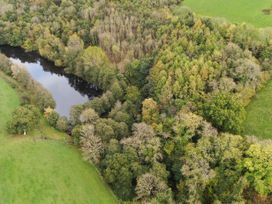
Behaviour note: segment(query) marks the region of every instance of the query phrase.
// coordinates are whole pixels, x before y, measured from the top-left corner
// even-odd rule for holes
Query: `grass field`
[[[83,161],[79,152],[71,146],[64,144],[62,138],[65,136],[61,135],[59,140],[36,140],[32,139],[41,131],[34,131],[31,135],[24,137],[23,136],[17,137],[8,136],[5,130],[5,125],[10,116],[11,112],[19,105],[19,99],[16,93],[4,80],[0,78],[0,171],[0,203],[7,204],[100,204],[107,203],[105,204],[117,203],[116,199],[110,190],[101,179],[95,167]],[[47,126],[43,120],[42,128],[46,134],[58,135],[59,133]]]
[[[266,15],[261,11],[264,9],[268,9],[272,7],[272,0],[184,0],[183,4],[191,8],[192,10],[201,15],[216,17],[223,17],[233,22],[241,23],[245,22],[253,25],[259,27],[268,27],[272,26],[272,15]]]
[[[247,116],[246,120],[244,124],[244,129],[245,127],[244,133],[248,135],[254,135],[263,138],[267,139],[271,139],[272,137],[272,81],[270,81],[256,96],[252,101],[247,108]]]

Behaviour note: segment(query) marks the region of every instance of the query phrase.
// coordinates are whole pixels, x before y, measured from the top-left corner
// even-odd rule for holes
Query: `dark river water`
[[[93,85],[88,83],[80,78],[74,75],[70,74],[66,74],[62,68],[57,67],[51,62],[39,56],[37,53],[33,52],[27,53],[23,49],[15,47],[5,46],[0,46],[0,51],[8,57],[13,62],[18,64],[22,64],[26,68],[33,78],[41,84],[51,93],[56,103],[56,110],[60,115],[65,116],[69,116],[70,109],[73,105],[82,104],[86,102],[96,96],[100,95],[102,92]]]

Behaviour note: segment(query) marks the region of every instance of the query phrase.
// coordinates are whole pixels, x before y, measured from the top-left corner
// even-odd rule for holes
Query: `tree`
[[[159,120],[159,109],[157,103],[151,98],[147,99],[146,98],[143,102],[142,109],[142,113],[143,121],[147,123],[148,124],[154,126],[152,125],[158,124]]]
[[[107,142],[111,140],[111,139],[115,139],[116,137],[116,136],[113,125],[112,125],[108,123],[110,122],[105,119],[97,121],[96,126],[95,124],[95,128],[96,134],[100,136],[103,141]]]
[[[30,105],[25,105],[27,106],[21,106],[16,109],[12,114],[12,118],[10,122],[8,123],[7,128],[9,133],[14,134],[26,134],[26,133],[39,125],[40,115],[40,113],[38,109],[34,106]]]
[[[81,128],[83,128],[79,125],[75,126],[72,130],[71,135],[73,140],[73,144],[76,144],[74,145],[79,146],[80,142],[81,134]]]
[[[45,30],[43,34],[38,40],[38,45],[39,53],[44,57],[50,60],[54,61],[56,66],[60,66],[64,65],[64,57],[61,56],[62,53],[65,53],[65,48],[63,43],[60,38],[59,38],[53,34],[52,34],[48,28],[45,28]]]
[[[141,94],[139,90],[136,86],[129,86],[128,88],[127,86],[125,98],[126,102],[124,104],[125,108],[126,106],[126,111],[132,116],[136,118],[136,117],[139,112],[141,104],[142,98]]]
[[[62,116],[63,117],[59,117],[58,121],[57,119],[56,128],[59,130],[65,132],[68,130],[68,121],[66,117]]]
[[[64,71],[78,76],[103,90],[103,94],[86,103],[72,108],[68,125],[66,119],[57,117],[55,113],[46,116],[50,124],[70,133],[75,144],[80,143],[84,158],[98,166],[105,180],[112,188],[120,200],[129,201],[138,199],[139,202],[155,204],[160,203],[272,203],[271,182],[270,142],[266,141],[267,145],[257,141],[248,141],[245,137],[221,133],[225,131],[233,133],[240,132],[244,114],[244,108],[260,87],[270,78],[272,59],[272,41],[269,33],[245,25],[234,25],[224,21],[197,16],[187,8],[176,6],[183,0],[64,0],[60,1],[40,0],[0,0],[0,44],[20,46],[29,51],[36,51],[56,64],[66,67]],[[49,106],[53,111],[54,105],[52,97],[23,70],[19,70],[0,54],[0,69],[9,75],[11,70],[14,78],[26,92],[22,94],[24,102],[34,104],[42,111]]]
[[[204,145],[204,143],[208,144],[207,142],[201,141],[199,146],[205,146],[209,146],[208,151],[210,151],[209,148],[212,148],[212,151],[215,152],[211,157],[215,158],[210,164],[210,166],[214,166],[216,164],[215,170],[216,174],[214,178],[208,185],[206,191],[211,192],[205,196],[205,200],[209,201],[217,201],[230,203],[239,202],[245,202],[244,193],[248,187],[248,183],[245,178],[243,169],[241,167],[241,162],[243,161],[245,152],[248,148],[249,145],[246,139],[238,135],[222,134],[217,137],[213,138],[211,145]]]
[[[227,93],[219,93],[215,95],[203,105],[203,114],[205,118],[221,131],[224,131],[232,133],[237,133],[241,132],[242,128],[242,124],[245,118],[245,110],[244,108],[237,98]]]
[[[155,176],[150,173],[146,173],[137,178],[137,182],[136,189],[137,199],[142,201],[145,202],[152,200],[152,198],[157,197],[158,194],[166,191],[168,187],[167,186],[164,182]]]
[[[131,120],[132,120],[131,116],[127,113],[123,104],[121,104],[118,100],[114,107],[109,114],[109,117],[113,119],[118,122],[123,122],[129,125],[131,125]]]
[[[151,65],[151,59],[144,59],[142,60],[135,60],[130,63],[127,67],[125,71],[125,75],[128,80],[129,80],[130,84],[139,87],[137,88],[141,88],[145,85],[146,81],[146,78],[149,72],[149,69]]]
[[[92,162],[96,164],[99,164],[101,157],[102,154],[104,150],[104,146],[102,142],[101,138],[100,138],[94,134],[94,126],[92,125],[83,125],[81,129],[81,136],[80,141],[81,147],[83,154],[84,157],[87,161]]]
[[[86,109],[81,113],[80,117],[80,121],[83,123],[88,123],[95,124],[95,123],[99,118],[98,114],[91,108],[87,109]]]
[[[103,173],[105,180],[112,186],[113,190],[121,199],[126,200],[131,199],[133,191],[132,186],[133,173],[131,170],[131,165],[133,161],[128,157],[130,156],[126,154],[116,153],[117,154],[110,155],[106,158],[105,163],[106,167]]]
[[[191,112],[181,110],[181,111],[177,113],[175,117],[175,121],[172,127],[174,129],[173,130],[177,136],[182,137],[187,140],[190,139],[192,139],[194,137],[200,137],[204,126],[205,126],[205,123],[202,117],[195,114]]]
[[[120,84],[116,79],[112,84],[110,88],[110,92],[111,91],[113,95],[116,100],[118,99],[121,100],[123,96],[123,90],[120,85]]]
[[[81,39],[75,32],[73,35],[69,36],[69,40],[68,41],[66,49],[65,47],[66,55],[66,63],[72,63],[75,59],[80,53],[84,48],[84,43]]]
[[[245,176],[251,187],[262,196],[266,196],[272,192],[272,160],[271,162],[272,151],[271,146],[272,148],[271,142],[267,142],[262,144],[260,143],[252,144],[246,152],[246,157],[242,163],[242,165],[245,172],[246,170]]]
[[[48,91],[43,88],[41,84],[32,79],[31,75],[22,67],[14,64],[11,66],[12,74],[12,75],[17,82],[24,88],[29,92],[29,96],[31,103],[35,104],[41,111],[44,111],[47,107],[54,108],[55,106],[55,102],[52,96]]]
[[[58,113],[52,109],[50,110],[52,111],[48,111],[51,109],[47,109],[47,112],[45,112],[45,117],[47,120],[50,126],[54,127],[56,128],[59,117],[60,117]]]
[[[182,157],[182,167],[181,169],[182,177],[178,186],[180,193],[179,198],[181,202],[188,203],[202,203],[225,202],[230,203],[243,201],[243,193],[247,186],[244,178],[243,177],[243,171],[241,168],[241,163],[243,160],[243,156],[248,146],[246,139],[238,135],[223,134],[218,137],[215,136],[211,137],[202,137],[196,144],[190,143],[185,146],[185,153]]]
[[[214,178],[215,174],[214,170],[210,167],[209,162],[209,157],[205,157],[207,156],[201,154],[202,149],[200,148],[194,148],[193,144],[189,144],[186,148],[186,154],[184,157],[183,165],[181,170],[183,177],[180,184],[179,185],[179,190],[183,195],[181,200],[186,203],[202,203],[203,199],[204,190],[206,186],[212,178]],[[204,152],[207,147],[209,146],[205,146]]]
[[[12,4],[9,4],[3,1],[1,1],[2,6],[1,4],[0,14],[1,16],[8,12],[9,10],[10,12],[13,8]]]
[[[75,72],[77,75],[82,77],[88,81],[93,83],[104,90],[107,90],[113,82],[115,71],[112,67],[110,61],[104,51],[99,47],[94,46],[90,46],[84,50],[80,55],[77,63]]]
[[[138,154],[139,160],[146,164],[151,164],[162,159],[161,145],[160,140],[158,137],[156,137],[155,133],[152,127],[144,123],[133,124],[133,135],[130,137],[124,139],[120,142],[124,145],[124,150],[132,149]]]
[[[70,112],[69,122],[70,122],[72,126],[75,126],[81,123],[80,118],[80,116],[84,108],[83,105],[75,105],[71,107]]]
[[[11,67],[11,63],[9,59],[4,55],[0,53],[0,70],[4,72],[6,74],[11,76],[12,72]]]

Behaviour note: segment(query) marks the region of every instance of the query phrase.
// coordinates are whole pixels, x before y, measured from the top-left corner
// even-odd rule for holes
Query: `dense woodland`
[[[245,116],[245,107],[260,88],[270,79],[272,67],[272,46],[271,35],[246,25],[236,25],[226,22],[197,16],[186,8],[177,7],[181,0],[65,0],[61,1],[43,0],[1,0],[0,17],[0,44],[19,46],[29,51],[36,51],[62,68],[68,73],[72,73],[96,85],[104,91],[103,95],[94,99],[83,105],[78,105],[72,108],[69,120],[58,116],[56,112],[48,109],[45,115],[51,125],[71,134],[75,145],[82,149],[83,157],[97,166],[103,177],[120,200],[127,201],[137,200],[143,203],[272,203],[272,141],[260,141],[253,136],[244,136],[242,126]],[[28,75],[14,68],[1,54],[0,66],[1,70],[12,76],[26,88],[31,85],[20,75]],[[47,100],[36,102],[35,98],[27,100],[42,110],[48,106],[54,109],[54,103],[48,93],[44,93]]]

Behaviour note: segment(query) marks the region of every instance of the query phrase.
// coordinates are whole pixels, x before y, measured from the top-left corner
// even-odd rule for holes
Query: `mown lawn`
[[[267,9],[272,7],[272,0],[184,0],[183,5],[190,7],[194,11],[201,15],[216,17],[223,17],[233,22],[241,23],[245,22],[253,25],[259,27],[268,27],[272,26],[272,15],[265,15],[262,11],[263,9]]]
[[[104,204],[118,203],[113,194],[100,177],[95,167],[83,161],[79,151],[75,148],[64,143],[63,138],[63,134],[56,140],[47,140],[33,139],[42,132],[40,131],[35,131],[29,136],[24,137],[22,136],[12,137],[14,136],[8,136],[5,130],[5,125],[9,118],[11,113],[19,104],[19,99],[16,93],[4,80],[0,78],[0,171],[0,203],[7,204],[100,204]],[[52,134],[55,139],[59,133],[47,126],[43,120],[41,127],[43,134]]]
[[[253,98],[252,102],[248,105],[247,109],[247,115],[246,120],[244,124],[244,133],[248,135],[254,135],[259,137],[268,139],[272,139],[272,80]]]

